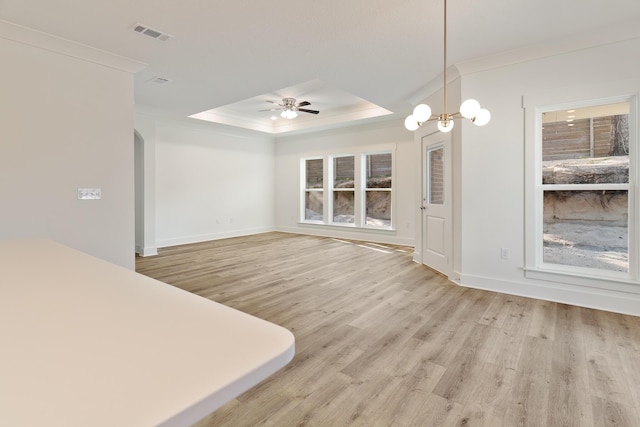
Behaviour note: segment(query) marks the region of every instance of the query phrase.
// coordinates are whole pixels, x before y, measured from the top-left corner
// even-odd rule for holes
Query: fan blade
[[[272,109],[268,109],[258,110],[259,112],[274,111],[281,111],[281,109],[279,108],[276,108]]]
[[[302,107],[306,106],[311,105],[311,103],[307,101],[303,101],[299,103],[298,102],[297,107]]]
[[[284,105],[278,103],[270,100],[266,100],[266,102],[270,103],[283,107]]]
[[[319,114],[319,111],[317,110],[302,109],[298,109],[298,111],[314,114]]]

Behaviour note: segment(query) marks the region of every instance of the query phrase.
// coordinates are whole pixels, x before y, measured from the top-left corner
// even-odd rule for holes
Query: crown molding
[[[79,43],[75,42],[19,25],[4,20],[0,20],[0,37],[9,40],[86,61],[133,74],[145,68],[147,64]]]
[[[461,76],[515,64],[566,54],[572,52],[618,43],[633,39],[640,38],[640,27],[635,21],[613,26],[607,26],[591,31],[586,34],[582,33],[561,39],[508,51],[493,55],[461,62],[456,64]]]
[[[447,84],[463,76],[516,64],[569,53],[576,51],[598,47],[640,38],[640,26],[634,21],[630,21],[623,24],[618,24],[614,26],[607,26],[591,31],[587,34],[578,34],[558,40],[532,45],[487,56],[460,62],[447,67]],[[443,73],[440,73],[426,84],[414,92],[407,100],[408,104],[415,105],[423,101],[443,87]]]

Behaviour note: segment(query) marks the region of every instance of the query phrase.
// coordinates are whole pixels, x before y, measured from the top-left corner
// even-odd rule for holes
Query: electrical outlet
[[[510,257],[510,249],[508,248],[501,248],[500,251],[500,258],[504,260],[508,260]]]
[[[101,198],[101,189],[99,188],[78,188],[77,196],[78,200],[100,200]]]

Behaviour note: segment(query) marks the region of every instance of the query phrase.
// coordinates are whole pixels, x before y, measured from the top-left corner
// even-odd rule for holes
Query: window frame
[[[357,188],[359,184],[358,173],[357,156],[353,154],[340,154],[338,155],[331,155],[327,156],[329,161],[329,168],[328,173],[330,180],[329,184],[328,207],[330,215],[327,222],[332,225],[350,227],[355,227],[357,222],[358,214],[358,207],[359,201]],[[337,222],[334,220],[335,216],[334,207],[334,198],[335,192],[353,192],[354,196],[354,223]],[[335,160],[339,158],[345,158],[348,157],[352,157],[354,165],[354,188],[347,188],[339,189],[335,188]]]
[[[394,196],[395,192],[393,191],[395,180],[395,156],[393,152],[388,150],[384,150],[380,151],[368,151],[361,153],[361,190],[362,192],[361,211],[360,219],[362,228],[381,229],[394,229],[394,209],[395,205],[394,200]],[[373,155],[378,155],[382,154],[391,154],[391,188],[373,188],[369,189],[367,186],[367,157]],[[367,224],[367,214],[366,210],[367,192],[376,192],[390,192],[390,208],[391,212],[390,225],[386,227]]]
[[[338,153],[328,153],[320,155],[304,156],[300,158],[300,205],[299,224],[304,225],[316,225],[326,227],[335,227],[374,232],[395,232],[394,217],[396,192],[392,190],[396,180],[396,147],[383,146],[379,147],[370,147],[350,150]],[[372,154],[391,154],[391,172],[392,188],[386,189],[374,189],[389,191],[391,195],[391,218],[389,226],[366,225],[366,157]],[[354,189],[345,189],[345,191],[354,191],[354,223],[335,222],[333,212],[334,186],[334,159],[341,157],[354,157]],[[324,168],[323,173],[323,203],[324,209],[322,221],[305,220],[305,203],[306,183],[306,160],[322,159]],[[336,191],[344,191],[340,189]]]
[[[302,191],[300,209],[300,216],[301,220],[307,223],[322,224],[326,219],[326,201],[324,200],[326,192],[325,188],[327,184],[325,179],[326,161],[322,156],[314,156],[301,159],[301,167],[300,184]],[[306,196],[307,192],[321,192],[323,196],[322,198],[323,202],[323,220],[320,221],[316,220],[310,220],[306,219]],[[306,171],[307,161],[312,160],[323,160],[323,187],[319,189],[313,189],[307,188],[307,182]]]
[[[607,289],[637,292],[637,286],[640,282],[639,271],[640,240],[638,236],[640,223],[639,162],[640,143],[638,124],[638,93],[630,92],[623,95],[611,96],[594,96],[586,100],[578,98],[574,101],[559,100],[560,94],[544,94],[533,97],[522,97],[525,115],[525,277],[541,280]],[[629,102],[629,183],[619,184],[542,184],[542,114],[548,112],[610,104],[621,102]],[[543,197],[545,191],[603,190],[624,190],[628,192],[629,271],[625,272],[550,263],[545,263],[543,255],[543,212],[544,206]],[[585,93],[590,93],[589,89],[585,89]]]

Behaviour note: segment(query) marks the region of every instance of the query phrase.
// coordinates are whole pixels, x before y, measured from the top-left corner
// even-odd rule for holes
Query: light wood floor
[[[423,266],[412,262],[411,248],[278,233],[265,234],[163,249],[158,256],[136,260],[139,272],[286,327],[296,335],[296,357],[286,368],[201,421],[197,426],[437,426],[640,426],[640,318],[531,299],[457,287]]]

